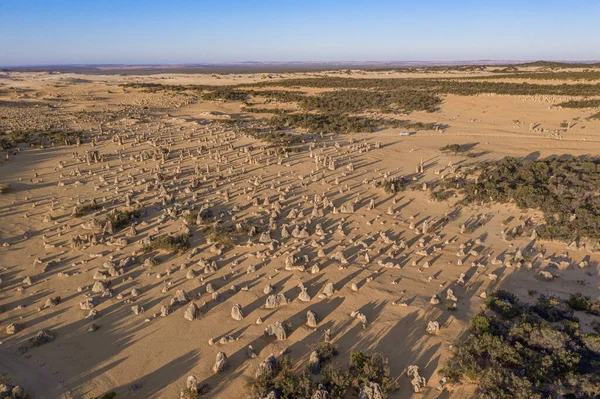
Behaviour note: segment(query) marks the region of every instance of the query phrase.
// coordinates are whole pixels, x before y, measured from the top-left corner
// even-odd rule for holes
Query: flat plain
[[[369,383],[378,383],[390,398],[443,398],[486,397],[495,385],[510,398],[519,385],[501,376],[479,376],[473,370],[487,367],[463,355],[478,333],[496,336],[518,324],[528,315],[529,338],[499,338],[528,348],[529,367],[499,360],[508,371],[533,384],[520,387],[528,398],[558,390],[585,398],[600,394],[598,380],[586,371],[600,360],[598,312],[600,205],[597,200],[600,186],[600,67],[536,63],[505,67],[481,66],[232,74],[88,74],[40,72],[0,72],[0,368],[8,382],[22,386],[33,398],[92,398],[115,392],[117,398],[177,398],[194,375],[190,396],[224,398],[283,397],[282,374],[265,383],[255,376],[271,353],[288,373],[302,374],[309,365],[320,362],[321,373],[310,373],[309,393],[288,393],[286,397],[317,398],[318,383],[335,398],[330,366],[345,371],[353,360],[354,381],[339,397],[368,394]],[[564,359],[546,340],[561,341],[580,357],[566,369],[556,366],[555,385],[526,371],[539,367],[534,351]],[[390,383],[356,374],[356,353],[382,353],[389,363]],[[471,324],[482,317],[497,329],[485,330]],[[554,334],[538,338],[532,330]]]

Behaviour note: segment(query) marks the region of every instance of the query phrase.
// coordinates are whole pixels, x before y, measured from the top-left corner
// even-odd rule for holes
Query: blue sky
[[[87,63],[209,63],[247,61],[405,61],[414,60],[437,61],[494,59],[499,60],[600,60],[600,0],[477,0],[373,0],[369,1],[343,0],[218,0],[0,0],[0,65],[80,64]]]

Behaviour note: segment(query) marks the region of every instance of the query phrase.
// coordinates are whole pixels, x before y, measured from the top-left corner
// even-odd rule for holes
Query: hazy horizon
[[[375,1],[368,4],[354,0],[307,1],[299,3],[249,0],[245,1],[181,1],[147,0],[86,2],[71,0],[8,0],[0,3],[0,35],[10,39],[0,42],[0,66],[88,65],[166,65],[259,62],[447,62],[479,60],[508,60],[531,61],[540,60],[579,61],[600,59],[600,38],[595,20],[600,11],[600,1],[576,1],[570,2],[533,0],[525,3],[512,0],[497,3],[463,0],[450,3],[439,0],[423,2],[408,1]]]
[[[262,61],[246,60],[223,62],[198,62],[176,63],[155,63],[151,62],[145,63],[65,63],[48,64],[46,63],[28,64],[20,64],[6,65],[0,64],[0,67],[13,68],[59,67],[167,67],[171,66],[175,67],[179,66],[192,67],[242,65],[246,64],[253,65],[292,65],[296,64],[303,65],[323,65],[350,66],[355,65],[359,66],[366,65],[404,65],[408,66],[413,65],[475,65],[478,63],[494,65],[536,62],[592,63],[600,62],[600,59],[572,59],[568,60],[560,59],[525,59],[517,60],[483,59],[472,59],[468,60],[448,60],[444,61],[434,60],[386,60],[382,61],[362,60],[318,61],[290,61],[268,60]]]

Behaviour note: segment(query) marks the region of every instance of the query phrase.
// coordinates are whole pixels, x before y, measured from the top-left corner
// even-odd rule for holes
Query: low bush
[[[307,110],[312,110],[327,113],[361,113],[367,111],[378,111],[386,113],[409,113],[413,111],[421,111],[434,112],[438,109],[442,102],[439,97],[428,92],[412,90],[400,90],[380,91],[358,90],[338,90],[326,92],[318,95],[304,97],[300,103],[301,107]]]
[[[551,158],[533,161],[507,157],[499,161],[483,162],[470,168],[463,169],[459,175],[444,180],[439,187],[443,189],[457,189],[463,196],[463,203],[488,203],[492,202],[507,203],[511,202],[523,209],[538,209],[544,212],[545,223],[535,228],[540,238],[570,241],[578,237],[600,238],[600,202],[600,159],[592,158]]]
[[[361,117],[363,116],[350,116],[343,114],[324,114],[303,113],[297,114],[276,115],[268,121],[269,125],[275,129],[282,130],[291,127],[305,129],[317,133],[338,133],[342,134],[349,133],[372,132],[381,127],[391,128],[401,128],[411,130],[432,130],[437,126],[433,123],[426,123],[392,119]]]
[[[578,323],[569,312],[564,311],[568,302],[540,297],[533,306],[522,305],[517,297],[505,291],[493,293],[490,308],[494,313],[487,315],[482,313],[474,317],[466,336],[456,345],[454,355],[440,372],[451,383],[458,384],[465,380],[477,383],[476,398],[553,398],[557,397],[591,399],[600,396],[600,375],[596,372],[600,362],[600,337],[596,334],[582,334]],[[508,303],[511,309],[518,305],[520,312],[509,312],[510,318],[506,318],[506,307],[496,305],[497,301]]]
[[[390,376],[390,370],[387,358],[381,353],[373,352],[359,352],[351,353],[350,360],[350,375],[352,378],[352,386],[358,391],[361,385],[371,382],[375,382],[379,384],[384,392],[388,392],[397,388],[397,384]]]
[[[572,309],[576,311],[587,311],[591,309],[592,305],[588,298],[579,293],[571,295],[566,304]]]
[[[316,351],[319,358],[321,362],[325,362],[331,359],[338,354],[337,346],[331,343],[327,342],[321,342],[311,349]]]
[[[394,194],[398,192],[404,191],[405,187],[407,183],[405,178],[401,177],[396,177],[398,178],[385,179],[376,183],[376,187],[383,189],[385,193],[390,194]]]
[[[150,243],[150,244],[144,247],[144,252],[156,251],[160,251],[168,253],[178,253],[185,252],[189,247],[189,240],[187,234],[179,234],[177,235],[164,235],[154,239]]]
[[[397,383],[391,378],[387,359],[381,353],[363,352],[353,352],[351,356],[350,363],[347,369],[341,369],[330,366],[324,368],[321,372],[321,378],[316,378],[305,368],[296,372],[290,359],[286,357],[279,360],[273,375],[262,373],[253,378],[249,378],[247,382],[247,390],[251,398],[263,398],[274,391],[279,398],[298,399],[312,399],[315,391],[320,386],[328,392],[330,399],[345,399],[353,389],[357,394],[362,384],[373,382],[378,383],[381,387],[385,397],[393,390],[397,389]],[[318,344],[316,351],[323,357],[322,361],[336,353],[335,346],[327,343]]]
[[[519,302],[516,296],[507,291],[499,290],[489,296],[486,303],[487,308],[499,314],[506,319],[510,319],[519,316],[522,312],[522,306]]]
[[[293,111],[289,110],[274,108],[269,108],[251,107],[247,107],[243,109],[243,111],[251,113],[266,113],[279,115],[291,113]]]
[[[445,146],[441,148],[440,147],[440,151],[445,152],[451,152],[455,154],[459,153],[464,151],[461,145],[457,144],[449,144]]]
[[[87,204],[80,206],[76,207],[75,210],[74,216],[77,217],[82,217],[86,215],[91,212],[98,210],[102,208],[100,205],[93,203],[89,203],[91,204]]]
[[[118,230],[123,228],[130,224],[131,218],[139,218],[141,215],[141,209],[136,207],[137,208],[127,208],[117,209],[110,212],[108,216],[108,220],[110,220],[112,224],[114,229]]]
[[[214,224],[205,228],[204,231],[205,236],[208,242],[221,245],[225,249],[223,250],[228,250],[234,247],[234,239],[236,235],[235,228],[231,227],[225,228],[219,225],[214,225]]]
[[[584,100],[571,100],[564,102],[558,103],[557,106],[559,106],[563,108],[591,108],[600,107],[600,99],[588,99]]]
[[[52,143],[56,143],[64,145],[70,145],[75,144],[77,138],[83,137],[83,132],[77,131],[48,131],[40,133],[40,138],[44,139]]]
[[[203,225],[209,224],[214,222],[215,220],[212,210],[208,209],[204,209],[200,211],[198,210],[192,210],[187,212],[182,216],[188,226],[194,226],[198,224],[198,217],[200,214],[200,220]]]
[[[432,199],[436,201],[445,201],[449,199],[454,196],[454,190],[432,190],[430,194]]]
[[[600,120],[600,112],[593,114],[588,117],[587,119],[592,120]]]

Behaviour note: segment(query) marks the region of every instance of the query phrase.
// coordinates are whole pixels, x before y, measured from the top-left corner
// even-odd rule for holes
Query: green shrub
[[[352,378],[352,384],[355,389],[359,390],[361,385],[371,382],[377,382],[382,388],[384,392],[396,389],[398,384],[390,378],[390,371],[387,358],[384,357],[382,353],[370,352],[362,352],[358,351],[351,354],[350,359],[350,374]]]
[[[45,131],[40,134],[40,137],[54,143],[58,143],[64,145],[70,145],[75,144],[76,139],[83,137],[83,132],[79,131]]]
[[[440,147],[440,151],[445,152],[451,152],[455,154],[459,153],[464,151],[461,145],[457,144],[449,144],[445,146],[441,148]]]
[[[487,300],[486,305],[489,309],[499,314],[506,319],[510,319],[519,316],[522,312],[522,307],[519,302],[516,296],[506,291],[498,290],[491,294]]]
[[[293,370],[293,366],[291,360],[285,356],[280,362],[281,365],[279,373],[277,377],[273,382],[273,389],[280,393],[280,396],[286,398],[311,398],[313,387],[313,382],[310,374],[306,369],[296,374]]]
[[[127,208],[117,209],[110,212],[108,218],[111,222],[115,230],[119,230],[129,225],[132,217],[138,218],[141,217],[141,209],[136,207],[132,208]]]
[[[453,356],[439,372],[449,379],[449,383],[458,384],[465,379],[478,385],[474,396],[485,398],[552,398],[556,397],[575,398],[594,398],[600,396],[600,375],[596,372],[600,361],[600,340],[597,334],[582,334],[578,323],[572,319],[569,313],[549,309],[560,309],[567,304],[555,299],[545,301],[543,297],[541,302],[529,307],[521,305],[521,316],[507,319],[494,315],[478,314],[472,321],[471,327],[464,338],[456,345]],[[514,304],[518,303],[517,297],[505,291],[497,291],[493,296],[496,300]]]
[[[252,129],[244,129],[244,133],[245,133],[255,138],[274,145],[282,147],[288,147],[302,142],[304,137],[300,134],[292,134],[284,132],[275,132],[271,130],[267,131],[263,129],[254,128]]]
[[[395,178],[385,179],[376,183],[376,187],[383,189],[385,193],[390,194],[395,194],[405,189],[406,180],[402,177]]]
[[[241,229],[237,229],[234,225],[219,225],[217,222],[204,228],[203,232],[204,232],[206,239],[212,243],[221,245],[225,251],[234,247],[236,238],[241,236],[248,235],[251,228],[244,224]],[[260,232],[260,228],[256,227],[257,234]]]
[[[182,216],[188,226],[193,226],[197,225],[198,215],[200,215],[200,219],[202,224],[206,224],[213,223],[215,219],[212,210],[208,209],[204,209],[200,211],[198,210],[192,210],[186,213]]]
[[[215,87],[211,89],[211,91],[202,95],[202,99],[207,100],[215,100],[238,101],[245,101],[248,95],[247,92],[231,88],[232,87],[223,86],[225,87]]]
[[[550,95],[573,96],[600,96],[600,84],[579,83],[559,85],[553,84],[540,84],[490,81],[496,77],[492,76],[478,80],[470,77],[466,79],[446,78],[381,78],[377,79],[369,78],[328,77],[308,78],[299,78],[279,80],[275,82],[266,82],[240,85],[236,87],[251,86],[266,87],[276,85],[280,87],[301,87],[349,89],[368,89],[392,91],[397,90],[418,90],[438,94],[451,94],[469,96],[484,93],[490,93],[506,95]]]
[[[485,315],[481,314],[474,317],[471,324],[471,328],[475,330],[476,332],[481,333],[485,333],[490,331],[491,325],[488,318]]]
[[[591,306],[591,304],[588,298],[579,293],[575,293],[577,294],[572,294],[567,302],[568,306],[572,309],[578,311],[586,311],[590,310]]]
[[[540,238],[570,241],[578,237],[600,238],[600,231],[597,227],[600,223],[600,197],[596,194],[600,189],[600,160],[595,158],[551,158],[534,161],[506,157],[499,161],[482,162],[478,165],[462,170],[462,177],[447,178],[441,187],[458,189],[463,198],[463,203],[486,203],[495,202],[504,203],[513,202],[522,209],[538,209],[544,212],[545,223],[535,228]]]
[[[146,246],[142,249],[146,252],[155,251],[160,251],[170,253],[176,253],[185,252],[189,247],[189,240],[187,234],[180,234],[176,235],[164,235],[157,238],[151,241],[149,245]]]
[[[530,308],[532,312],[538,315],[542,318],[550,322],[557,322],[563,320],[575,320],[573,312],[568,305],[556,298],[552,297],[540,297],[534,305]]]
[[[327,342],[321,342],[312,349],[316,351],[320,361],[323,362],[327,361],[331,359],[338,354],[337,346],[331,343]]]
[[[454,194],[454,190],[433,190],[435,191],[431,191],[430,195],[433,200],[438,201],[445,201],[451,198]]]
[[[571,100],[557,104],[557,106],[559,106],[565,108],[591,108],[600,107],[600,99],[588,99],[586,100]]]
[[[293,112],[290,110],[274,108],[269,108],[251,107],[247,107],[243,109],[244,112],[255,113],[265,113],[281,115],[282,114],[287,114]]]
[[[352,377],[349,371],[339,369],[329,366],[328,366],[323,369],[321,382],[328,391],[330,399],[345,399],[348,392],[352,386]]]
[[[321,378],[315,381],[306,368],[295,372],[291,360],[286,357],[280,359],[273,375],[260,374],[247,380],[246,388],[251,398],[263,398],[273,391],[281,398],[298,399],[310,399],[319,384],[322,384],[329,394],[329,399],[343,399],[347,397],[348,391],[353,388],[358,393],[361,384],[368,382],[379,382],[386,398],[389,391],[397,388],[396,382],[391,379],[388,361],[382,354],[378,353],[355,352],[351,354],[349,369],[340,369],[329,366],[322,368]],[[316,347],[322,362],[337,352],[333,344],[322,343]]]
[[[278,130],[282,130],[291,127],[305,129],[317,133],[338,133],[342,134],[349,133],[372,132],[381,127],[410,129],[411,130],[432,130],[436,127],[434,123],[413,122],[404,120],[377,118],[372,118],[360,116],[350,116],[343,114],[326,114],[302,113],[300,114],[293,114],[277,115],[271,118],[268,122],[271,127]]]
[[[77,217],[82,217],[89,213],[97,210],[102,208],[101,206],[97,204],[90,203],[88,204],[84,204],[86,205],[76,207],[75,210],[74,216]]]
[[[422,111],[433,112],[437,110],[442,102],[440,98],[433,94],[427,92],[412,90],[394,90],[378,91],[356,90],[336,90],[327,92],[314,96],[310,96],[304,97],[300,103],[302,108],[315,111],[338,114],[347,113],[361,113],[367,111],[380,111],[386,113],[409,113],[413,111]]]

